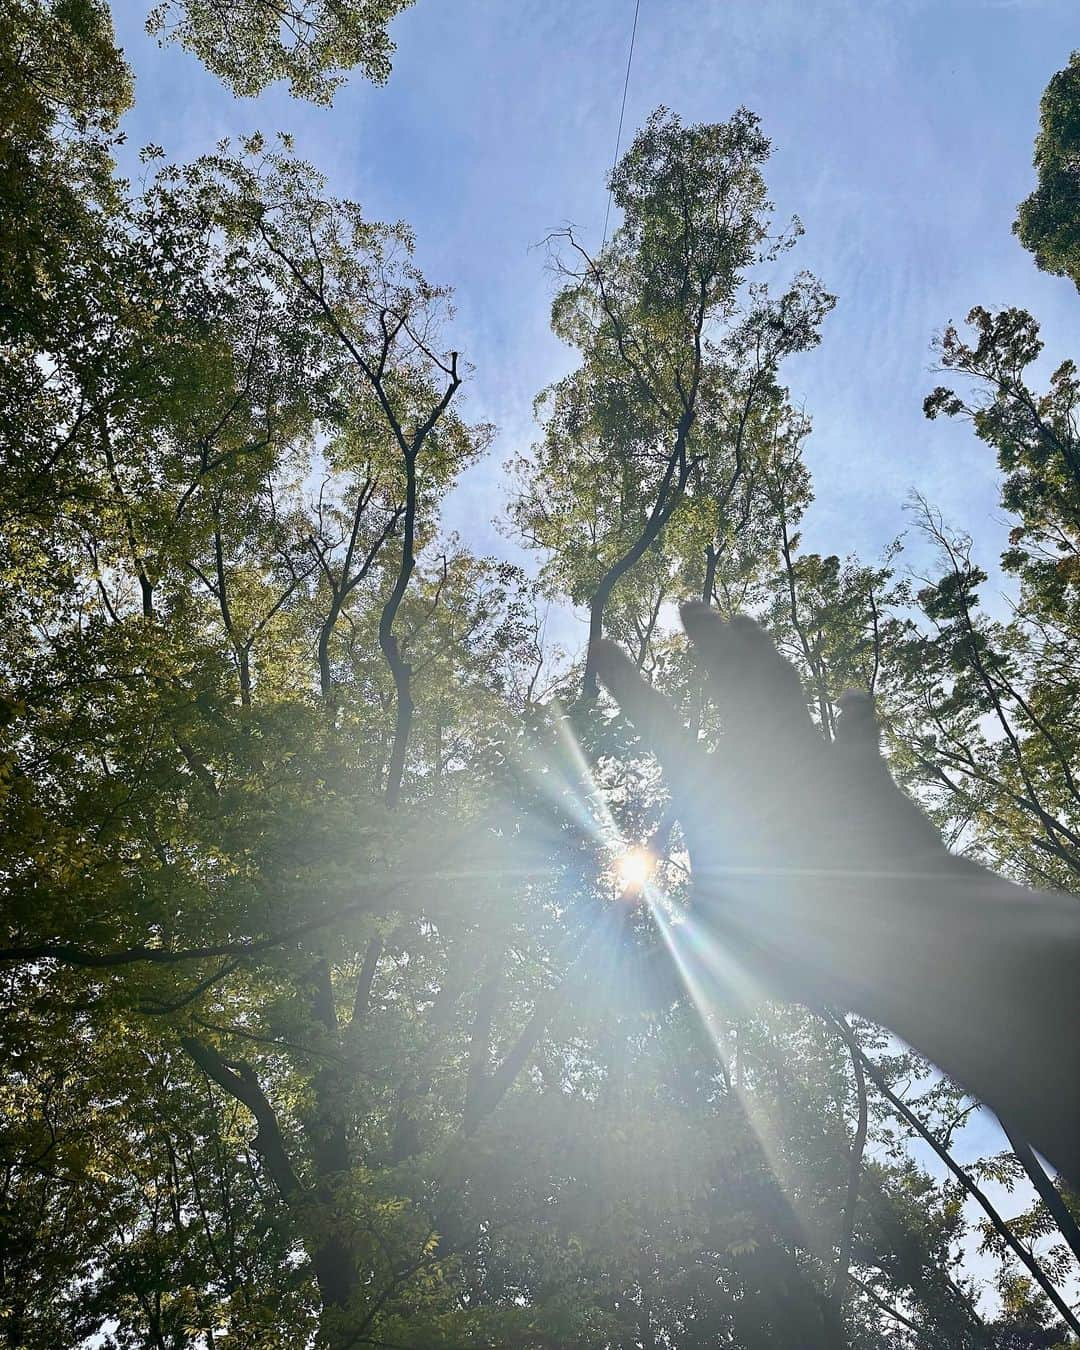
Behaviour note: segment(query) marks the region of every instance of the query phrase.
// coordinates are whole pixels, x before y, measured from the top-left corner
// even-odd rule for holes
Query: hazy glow
[[[656,863],[654,855],[643,847],[634,847],[618,855],[614,864],[615,873],[624,891],[636,894],[642,891],[652,876]]]
[[[738,877],[770,877],[783,882],[795,875],[782,869],[721,866],[710,871],[707,881],[726,898],[725,925],[719,926],[671,897],[657,874],[660,859],[648,849],[624,838],[575,734],[570,719],[557,710],[557,737],[566,760],[524,762],[540,791],[588,836],[607,860],[606,877],[623,900],[641,901],[649,913],[696,1014],[700,1018],[724,1070],[724,1076],[801,1230],[804,1246],[831,1261],[831,1249],[821,1241],[817,1222],[805,1213],[801,1201],[802,1186],[764,1102],[759,1101],[733,1056],[729,1035],[760,1008],[768,993],[728,948],[723,939],[723,926],[745,926],[747,918],[738,898]],[[618,977],[620,944],[617,940],[632,910],[628,903],[608,906],[581,931],[568,936],[567,946],[574,948],[566,973],[587,968],[593,978]]]

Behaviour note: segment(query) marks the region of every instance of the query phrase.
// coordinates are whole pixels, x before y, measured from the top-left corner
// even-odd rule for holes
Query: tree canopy
[[[1,14],[4,117],[0,125],[0,864],[4,893],[0,954],[0,1336],[10,1348],[518,1347],[1036,1350],[1076,1345],[1077,1196],[1017,1137],[999,1155],[963,1160],[955,1141],[978,1104],[893,1037],[842,1009],[704,999],[664,946],[689,897],[685,847],[653,759],[596,683],[585,653],[555,652],[544,633],[550,605],[578,605],[681,705],[702,740],[723,735],[721,714],[701,699],[668,607],[686,597],[758,618],[799,671],[818,731],[831,739],[847,690],[876,694],[894,769],[956,847],[1032,884],[1079,891],[1076,372],[1071,362],[1038,379],[1039,327],[1026,312],[976,310],[938,346],[944,379],[925,411],[968,420],[1000,468],[1013,608],[990,610],[977,546],[922,504],[941,566],[930,578],[905,573],[898,542],[871,560],[806,551],[800,533],[814,493],[803,451],[811,420],[782,383],[783,362],[826,341],[834,297],[806,271],[776,282],[802,225],[775,232],[765,177],[770,145],[754,113],[692,125],[662,107],[645,122],[610,178],[619,224],[597,253],[570,227],[553,238],[553,330],[577,364],[537,398],[537,443],[515,459],[508,527],[531,547],[534,565],[486,555],[445,527],[445,499],[491,444],[492,428],[470,412],[471,367],[446,284],[417,267],[412,232],[340,197],[286,136],[221,144],[183,165],[146,146],[137,185],[118,177],[113,161],[133,86],[103,5],[9,0]],[[297,95],[327,101],[347,69],[386,78],[396,2],[161,6],[150,17],[242,95],[284,77]],[[616,861],[631,841],[651,851],[665,920],[633,901]],[[1045,106],[1039,165],[1050,165],[1062,85]]]
[[[276,81],[286,80],[293,96],[321,104],[329,104],[349,71],[357,69],[373,83],[384,84],[390,73],[394,45],[387,30],[392,18],[411,5],[414,0],[307,0],[281,5],[268,0],[244,0],[226,5],[215,0],[163,0],[152,8],[146,22],[147,31],[162,41],[178,42],[195,55],[239,96],[253,96]]]
[[[1074,52],[1067,66],[1052,78],[1043,95],[1040,110],[1040,130],[1035,142],[1034,162],[1038,177],[1036,188],[1020,206],[1014,229],[1024,246],[1032,252],[1039,268],[1071,278],[1080,288],[1080,236],[1076,225],[1080,214],[1080,52]]]

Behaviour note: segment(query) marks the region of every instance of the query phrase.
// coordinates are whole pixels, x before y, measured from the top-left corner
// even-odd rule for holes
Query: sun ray
[[[551,762],[524,764],[531,782],[605,852],[617,893],[644,903],[720,1061],[730,1070],[732,1059],[711,989],[724,991],[748,1014],[765,1004],[767,992],[694,915],[684,912],[672,918],[673,905],[656,878],[659,861],[643,845],[625,839],[596,780],[567,715],[556,707],[556,734],[572,773]],[[806,1248],[825,1260],[830,1257],[799,1202],[800,1186],[770,1121],[752,1092],[735,1085],[735,1077],[729,1074],[740,1108],[803,1236]],[[589,973],[601,985],[618,972],[622,943],[618,941],[631,910],[627,906],[603,907],[589,919],[564,978],[574,978],[588,952],[591,963]],[[745,877],[781,879],[785,874],[779,869],[720,868],[709,878],[713,883]]]
[[[691,916],[685,915],[676,923],[668,916],[668,900],[652,881],[644,887],[644,897],[653,920],[682,981],[690,1001],[701,1021],[720,1060],[724,1065],[742,1111],[802,1233],[806,1247],[824,1260],[830,1256],[799,1200],[800,1189],[796,1173],[785,1157],[778,1135],[753,1093],[738,1085],[737,1076],[731,1073],[732,1059],[731,1050],[721,1026],[714,999],[709,996],[708,986],[733,994],[745,1013],[763,1005],[767,992],[722,947],[712,934]]]

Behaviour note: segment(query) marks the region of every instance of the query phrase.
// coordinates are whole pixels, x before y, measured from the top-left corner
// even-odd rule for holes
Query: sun
[[[656,864],[656,859],[650,851],[642,847],[634,847],[622,853],[614,861],[614,872],[624,893],[633,894],[639,893],[650,880]]]

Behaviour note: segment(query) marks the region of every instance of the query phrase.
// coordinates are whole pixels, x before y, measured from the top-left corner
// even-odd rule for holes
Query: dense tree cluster
[[[106,9],[92,0],[2,0],[0,154],[0,864],[4,893],[0,956],[0,1339],[15,1347],[556,1347],[1048,1348],[1076,1344],[1077,1199],[1025,1145],[961,1166],[952,1143],[976,1104],[884,1032],[838,1010],[701,1002],[669,957],[645,908],[626,904],[610,864],[619,839],[649,840],[673,915],[686,898],[685,852],[653,763],[596,687],[594,670],[544,649],[543,605],[573,601],[674,695],[704,738],[723,731],[696,692],[665,607],[686,596],[759,617],[800,670],[820,734],[831,738],[845,689],[877,693],[895,766],[952,840],[1021,880],[1079,891],[1080,437],[1073,363],[1034,388],[1038,327],[1026,313],[972,311],[969,336],[947,328],[928,414],[968,418],[1000,464],[1016,607],[1005,619],[984,613],[976,547],[924,507],[941,572],[919,588],[898,569],[895,547],[873,564],[804,552],[799,527],[813,496],[801,449],[810,425],[781,382],[783,360],[816,345],[834,298],[806,272],[770,291],[758,275],[796,243],[801,227],[773,234],[764,173],[770,146],[752,113],[693,127],[658,109],[613,171],[621,224],[596,256],[569,230],[551,242],[562,278],[552,322],[580,364],[538,399],[539,441],[515,461],[511,526],[539,551],[538,575],[473,551],[441,526],[440,503],[492,436],[467,414],[468,359],[455,346],[450,292],[419,273],[407,227],[382,225],[337,197],[286,138],[223,146],[183,167],[148,146],[140,188],[117,178],[111,156],[132,88]],[[241,94],[283,77],[299,95],[325,100],[348,67],[385,79],[394,2],[276,5],[162,5],[150,23],[177,36]],[[1069,173],[1067,131],[1077,120],[1075,61],[1050,89],[1038,153],[1043,175]],[[1021,235],[1043,264],[1071,273],[1060,193],[1051,249],[1028,202]],[[964,1263],[974,1237],[999,1272],[988,1300]],[[986,1182],[1038,1193],[1028,1210],[1003,1217]]]
[[[1080,288],[1080,81],[1080,52],[1074,52],[1067,67],[1054,75],[1042,98],[1040,128],[1035,144],[1035,165],[1038,175],[1036,188],[1020,206],[1014,228],[1025,247],[1032,251],[1039,268],[1071,278]]]

